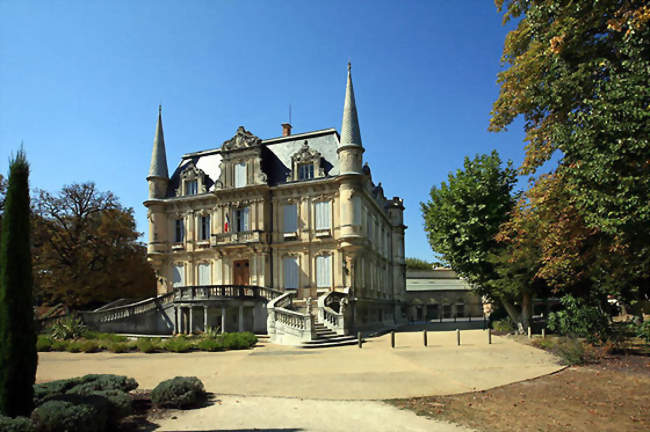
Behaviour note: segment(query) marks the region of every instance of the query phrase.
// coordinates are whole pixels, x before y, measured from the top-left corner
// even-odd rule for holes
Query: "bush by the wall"
[[[497,332],[504,333],[510,333],[514,332],[516,328],[515,325],[509,317],[504,319],[495,321],[492,321],[492,329]]]
[[[647,320],[640,324],[636,325],[635,332],[637,337],[643,339],[646,343],[650,344],[650,321]]]
[[[179,353],[189,352],[192,348],[192,343],[183,336],[179,336],[177,337],[171,338],[165,341],[162,347],[167,351]]]
[[[605,340],[609,332],[609,324],[608,317],[597,307],[583,304],[572,296],[566,294],[560,301],[564,310],[550,313],[548,319],[547,327],[552,331],[564,336],[587,338],[588,341],[595,342]]]
[[[202,351],[210,351],[208,352],[222,351],[224,348],[223,343],[219,340],[211,338],[204,338],[197,344],[197,348]]]
[[[156,340],[149,338],[141,338],[137,340],[136,345],[138,351],[145,353],[152,353],[158,351],[158,344]]]
[[[53,323],[50,329],[50,333],[53,338],[64,340],[81,338],[87,331],[87,328],[79,317],[69,316],[60,319]]]
[[[63,340],[59,340],[55,339],[56,340],[52,340],[52,343],[50,349],[52,351],[66,351],[67,345],[67,341]]]
[[[65,350],[68,352],[73,353],[77,353],[81,352],[81,341],[71,340],[66,342],[66,346]]]
[[[111,352],[116,353],[122,353],[127,352],[129,351],[129,347],[128,343],[124,342],[112,342],[107,345],[107,349]]]
[[[33,422],[29,418],[23,417],[9,418],[11,417],[0,416],[0,431],[5,432],[35,432],[35,428]]]
[[[38,335],[37,340],[36,346],[38,352],[46,352],[51,350],[52,345],[52,341],[49,336],[45,335]]]
[[[79,342],[79,347],[82,352],[87,353],[91,353],[98,352],[100,349],[99,345],[96,341],[90,340],[83,340]]]
[[[109,409],[109,405],[105,397],[93,396],[66,395],[62,396],[57,396],[52,399],[48,400],[36,408],[32,413],[31,418],[39,432],[102,432],[106,429]]]
[[[226,333],[222,336],[222,340],[224,348],[230,350],[243,349],[247,349],[253,346],[257,343],[257,337],[253,333],[247,332],[243,332],[241,333]]]
[[[156,406],[163,407],[185,408],[195,406],[204,401],[206,395],[204,387],[201,381],[195,377],[177,377],[162,382],[155,387],[151,393],[152,401]]]

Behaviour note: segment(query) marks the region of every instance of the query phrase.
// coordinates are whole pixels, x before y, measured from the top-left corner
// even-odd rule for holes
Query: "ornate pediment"
[[[239,126],[234,136],[229,140],[223,142],[222,149],[227,151],[247,148],[259,146],[261,145],[261,139],[245,129],[243,126]]]
[[[292,163],[306,163],[310,162],[319,161],[321,157],[321,153],[315,150],[310,148],[306,139],[302,146],[297,152],[292,155]]]
[[[202,179],[205,175],[204,171],[200,169],[192,162],[189,162],[183,169],[180,177],[184,180]]]

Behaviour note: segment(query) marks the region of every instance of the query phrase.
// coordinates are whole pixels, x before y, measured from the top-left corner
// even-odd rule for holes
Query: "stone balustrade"
[[[213,234],[211,240],[211,246],[214,247],[222,245],[227,245],[247,243],[251,243],[260,242],[262,239],[262,232],[258,230],[254,231],[228,232],[227,233]]]
[[[293,292],[288,292],[270,301],[267,305],[268,316],[267,321],[267,331],[272,342],[287,345],[298,345],[302,342],[312,340],[313,329],[312,328],[312,316],[308,313],[303,313],[290,309],[295,293]]]
[[[332,291],[323,295],[318,298],[318,321],[334,332],[338,335],[347,335],[347,330],[345,324],[345,306],[343,306],[347,300],[347,294],[334,291]],[[336,311],[329,306],[336,302],[339,306],[339,312]]]

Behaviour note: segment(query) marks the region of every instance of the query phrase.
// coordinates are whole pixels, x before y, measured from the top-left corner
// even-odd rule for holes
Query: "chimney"
[[[292,127],[291,124],[287,123],[284,123],[280,126],[282,126],[282,136],[285,137],[290,136]]]

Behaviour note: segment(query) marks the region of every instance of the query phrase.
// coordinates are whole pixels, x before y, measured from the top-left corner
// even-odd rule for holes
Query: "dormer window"
[[[245,186],[247,182],[246,181],[246,164],[243,162],[235,164],[235,177],[234,186],[237,188]]]
[[[299,164],[298,167],[298,180],[304,180],[313,179],[314,177],[314,167],[313,163],[307,163],[305,164]]]
[[[186,186],[186,195],[196,195],[198,192],[198,182],[197,180],[193,180],[191,181],[187,181]]]

